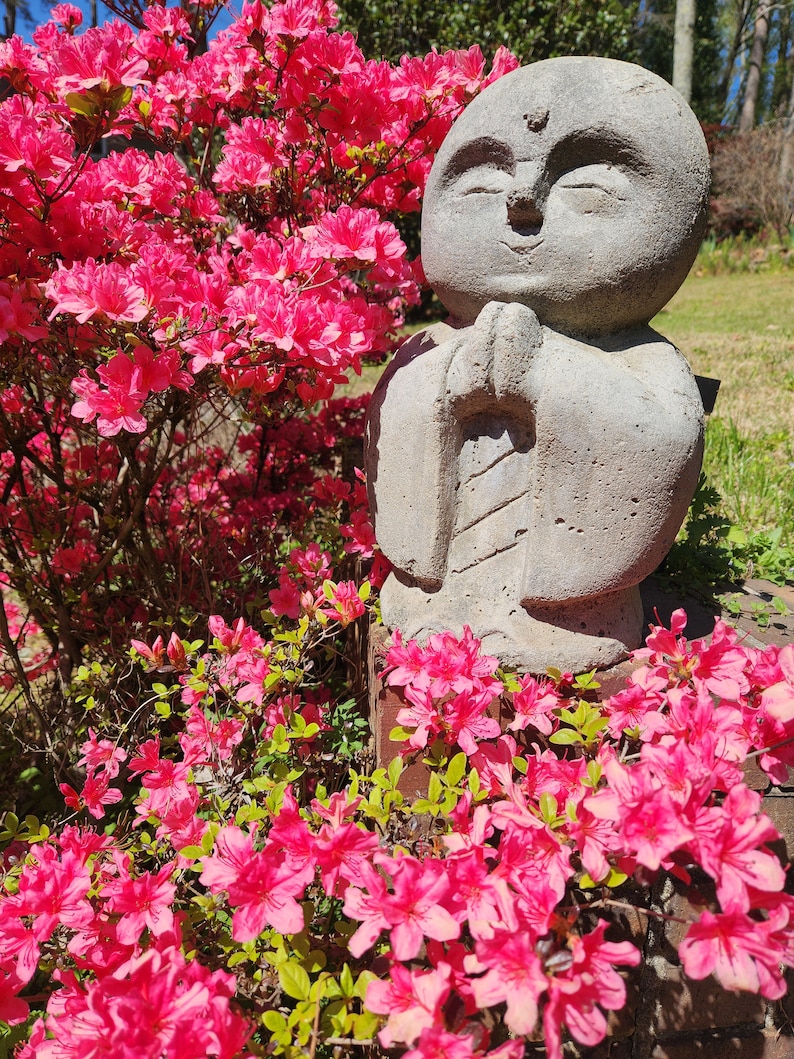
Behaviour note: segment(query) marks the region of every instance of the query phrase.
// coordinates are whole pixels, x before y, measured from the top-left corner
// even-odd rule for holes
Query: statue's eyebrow
[[[574,132],[564,137],[555,144],[549,155],[548,168],[553,180],[558,175],[572,168],[594,164],[604,164],[620,166],[643,175],[651,175],[653,167],[646,153],[639,144],[635,143],[621,131],[609,128],[598,129],[596,128]]]
[[[505,142],[489,137],[481,137],[465,144],[455,152],[445,167],[443,178],[444,183],[449,183],[470,169],[479,166],[493,166],[511,174],[515,173],[515,158],[512,150]]]

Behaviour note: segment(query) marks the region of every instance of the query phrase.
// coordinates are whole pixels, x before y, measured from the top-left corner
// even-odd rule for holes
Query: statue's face
[[[699,127],[669,86],[636,67],[601,59],[562,59],[526,67],[491,86],[461,117],[442,147],[428,183],[423,219],[423,262],[428,278],[452,315],[469,324],[488,301],[522,302],[535,310],[542,322],[565,332],[587,334],[605,333],[650,320],[683,280],[697,251],[708,184],[708,160]]]

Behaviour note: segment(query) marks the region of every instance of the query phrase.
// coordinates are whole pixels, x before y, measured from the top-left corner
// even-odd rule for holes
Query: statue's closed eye
[[[495,165],[487,164],[473,167],[460,175],[455,184],[455,190],[458,195],[466,196],[481,194],[502,194],[507,191],[511,182],[511,175],[502,168]]]
[[[614,208],[625,199],[630,188],[629,178],[623,170],[608,163],[596,163],[575,168],[563,173],[554,184],[552,191],[564,196],[564,200],[569,207],[580,213],[600,212]]]

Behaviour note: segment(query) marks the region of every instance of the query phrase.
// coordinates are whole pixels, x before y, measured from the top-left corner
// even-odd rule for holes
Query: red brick
[[[680,1039],[676,1041],[657,1044],[652,1053],[650,1059],[794,1059],[794,1039],[764,1035],[760,1033],[746,1037],[724,1037],[716,1035],[698,1039]]]
[[[763,801],[763,809],[769,816],[782,835],[787,849],[787,857],[794,855],[794,796],[790,794],[777,794],[773,793],[766,796]],[[784,850],[778,850],[779,855],[784,855]]]
[[[664,968],[656,967],[662,973],[653,992],[656,1006],[655,1030],[660,1036],[678,1032],[697,1031],[735,1027],[762,1028],[765,1019],[766,1003],[760,996],[743,992],[728,992],[712,977],[697,981],[686,978],[680,968],[664,961]]]

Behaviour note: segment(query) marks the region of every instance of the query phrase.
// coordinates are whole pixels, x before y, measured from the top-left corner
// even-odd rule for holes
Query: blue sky
[[[35,26],[48,20],[51,8],[55,5],[56,0],[52,4],[41,0],[27,0],[31,18],[26,20],[18,14],[16,32],[27,40],[31,40],[31,34]],[[90,6],[87,0],[67,0],[84,11],[84,27],[88,26],[90,15]],[[98,19],[100,24],[115,17],[104,4],[99,0],[98,5]],[[215,22],[214,32],[231,22],[231,16],[224,11]],[[230,9],[237,10],[242,6],[242,0],[230,4]]]

